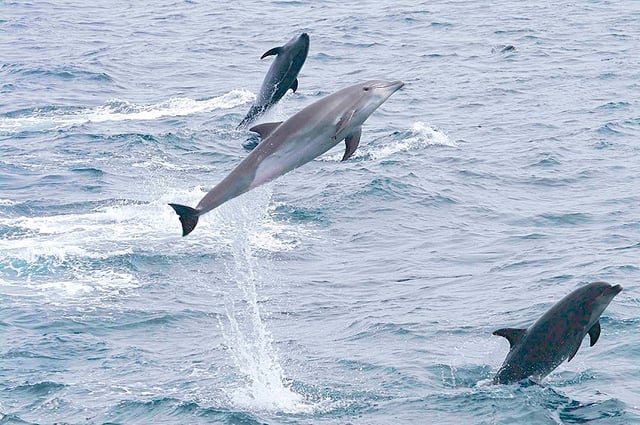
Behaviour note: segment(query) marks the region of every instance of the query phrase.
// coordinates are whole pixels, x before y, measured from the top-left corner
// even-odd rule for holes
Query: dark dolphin
[[[404,85],[401,81],[370,81],[342,89],[311,104],[282,123],[267,123],[256,126],[250,130],[261,133],[264,139],[230,174],[204,196],[195,208],[174,204],[170,204],[179,216],[184,237],[195,228],[199,217],[227,201],[280,176],[310,161],[329,150],[344,139],[346,143],[346,149],[342,161],[346,160],[356,151],[360,138],[362,124],[383,102]]]
[[[563,298],[527,329],[507,328],[497,330],[492,334],[506,337],[510,344],[510,350],[505,360],[493,380],[494,383],[507,384],[530,378],[537,382],[541,380],[568,358],[569,362],[576,354],[584,337],[589,334],[591,347],[597,342],[600,334],[599,318],[611,301],[623,288],[619,285],[613,286],[604,282],[595,282],[577,289]]]
[[[308,53],[309,45],[309,37],[307,33],[303,33],[295,37],[283,46],[274,48],[266,52],[262,55],[261,59],[271,55],[277,55],[266,75],[256,100],[245,117],[238,126],[238,128],[243,128],[256,119],[281,99],[290,88],[294,93],[298,86],[297,76],[305,61]]]

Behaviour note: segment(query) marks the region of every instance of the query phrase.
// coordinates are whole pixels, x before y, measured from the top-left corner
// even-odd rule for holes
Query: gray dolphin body
[[[238,126],[238,128],[245,127],[265,112],[282,98],[289,89],[296,91],[298,86],[297,76],[305,61],[308,53],[309,45],[309,36],[305,32],[292,39],[283,46],[278,47],[271,49],[263,54],[261,59],[271,55],[277,55],[266,75],[256,100],[245,117]]]
[[[568,358],[569,362],[576,354],[584,337],[589,334],[591,347],[597,342],[600,334],[599,318],[611,301],[623,288],[619,285],[613,286],[604,282],[595,282],[577,289],[558,302],[531,326],[526,329],[507,328],[497,330],[492,334],[506,337],[510,344],[510,350],[505,360],[493,380],[494,383],[507,384],[530,378],[538,382]]]
[[[199,217],[227,201],[280,176],[312,160],[330,149],[344,139],[346,143],[346,150],[342,160],[346,160],[356,151],[361,135],[361,126],[370,115],[395,92],[405,84],[400,81],[370,81],[342,89],[311,104],[282,123],[271,123],[261,124],[251,129],[261,134],[264,140],[225,178],[205,195],[195,208],[174,204],[170,204],[179,216],[184,237],[195,228]]]

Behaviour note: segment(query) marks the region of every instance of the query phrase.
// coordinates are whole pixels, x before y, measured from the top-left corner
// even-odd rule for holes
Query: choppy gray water
[[[640,267],[640,55],[640,3],[635,1],[519,2],[302,2],[109,2],[91,6],[81,2],[0,2],[0,424],[63,423],[391,424],[396,423],[483,424],[640,423]],[[271,61],[259,57],[304,30],[312,41],[297,93],[287,95],[265,120],[281,120],[334,90],[373,78],[403,81],[407,84],[366,121],[359,149],[351,160],[341,163],[343,145],[266,186],[239,197],[202,218],[195,232],[184,239],[168,201],[193,205],[248,153],[242,146],[251,134],[234,129],[253,101]],[[490,335],[496,328],[528,325],[558,300],[578,286],[599,279],[624,286],[602,317],[602,337],[593,348],[584,343],[575,359],[554,371],[541,386],[487,385],[508,351],[507,340]]]

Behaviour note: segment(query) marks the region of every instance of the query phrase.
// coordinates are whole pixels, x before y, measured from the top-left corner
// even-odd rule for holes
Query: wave
[[[450,139],[448,135],[442,131],[423,122],[415,122],[410,129],[396,134],[396,142],[375,148],[365,153],[371,159],[380,159],[388,157],[396,153],[418,150],[433,146],[457,148],[458,146],[456,142]]]
[[[361,145],[352,158],[358,160],[378,160],[387,158],[397,153],[422,150],[428,147],[435,146],[457,148],[458,146],[456,142],[450,139],[448,135],[441,130],[430,126],[422,122],[415,122],[410,129],[400,132],[396,132],[391,136],[385,136],[373,142],[368,146]],[[341,150],[332,151],[328,154],[324,155],[319,159],[329,161],[340,161],[343,155]],[[393,142],[388,142],[390,137],[394,138]]]
[[[178,200],[190,205],[196,204],[206,191],[201,186],[188,189],[174,189],[146,201],[113,199],[93,205],[80,204],[77,210],[61,214],[39,213],[35,216],[25,215],[18,204],[11,205],[14,201],[2,200],[13,207],[4,213],[0,213],[0,286],[7,290],[16,285],[23,287],[26,279],[28,289],[41,294],[55,294],[54,298],[82,298],[89,295],[98,297],[138,287],[141,283],[135,265],[159,258],[171,258],[196,251],[210,257],[222,255],[233,244],[235,226],[252,226],[252,231],[247,234],[247,242],[259,253],[280,252],[295,249],[313,230],[284,220],[275,213],[276,206],[271,205],[271,186],[259,188],[222,206],[203,218],[194,234],[182,240],[178,218],[167,203]],[[255,208],[256,204],[261,205],[259,217],[240,223],[232,219],[243,211]]]
[[[0,134],[13,134],[26,131],[44,131],[55,130],[81,124],[131,120],[154,120],[165,117],[171,117],[184,116],[207,111],[230,109],[251,102],[255,99],[255,95],[249,91],[235,89],[221,96],[203,100],[176,97],[159,103],[146,105],[132,103],[125,100],[111,99],[104,105],[92,108],[67,109],[61,108],[37,108],[4,114],[0,118]]]
[[[15,63],[11,64],[3,64],[0,70],[9,74],[50,78],[55,78],[65,80],[72,80],[76,79],[111,83],[115,81],[111,76],[104,72],[94,72],[74,66],[60,66],[48,67],[40,66],[32,67],[23,63]]]

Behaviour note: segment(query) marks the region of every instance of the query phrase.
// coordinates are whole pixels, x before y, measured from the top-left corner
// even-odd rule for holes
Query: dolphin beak
[[[389,85],[389,87],[391,87],[396,91],[403,87],[404,85],[404,83],[403,82],[398,80],[398,81],[391,82]]]
[[[623,289],[621,285],[615,285],[610,287],[609,292],[614,296],[621,292]]]

